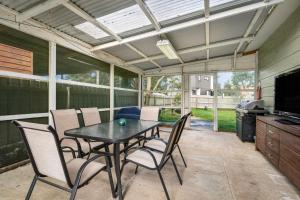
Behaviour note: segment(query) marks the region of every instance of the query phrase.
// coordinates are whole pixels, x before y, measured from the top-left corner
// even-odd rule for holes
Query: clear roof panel
[[[96,19],[98,20],[104,24],[110,29],[116,33],[120,33],[139,28],[146,26],[151,24],[151,23],[137,4],[132,6],[128,7],[112,13],[101,17]]]
[[[84,22],[84,23],[77,25],[74,27],[89,35],[96,39],[102,38],[107,36],[109,35],[94,25],[89,22]]]
[[[210,0],[209,4],[210,2],[210,7],[213,7],[221,5],[232,2],[237,1],[241,1],[239,0]]]
[[[178,17],[198,11],[200,11],[204,9],[204,0],[146,0],[146,3],[149,8],[152,12],[155,17],[158,21],[163,21]]]

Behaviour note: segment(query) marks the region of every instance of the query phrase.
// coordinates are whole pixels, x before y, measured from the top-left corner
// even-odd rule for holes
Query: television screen
[[[274,112],[280,114],[293,116],[298,117],[300,117],[300,68],[298,69],[290,72],[276,77],[275,82],[275,107]]]

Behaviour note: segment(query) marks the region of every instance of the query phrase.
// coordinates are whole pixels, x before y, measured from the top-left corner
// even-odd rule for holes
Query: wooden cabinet
[[[300,189],[300,126],[294,125],[288,125],[282,124],[276,121],[277,118],[273,116],[258,116],[256,120],[256,149],[260,151],[268,160],[284,174]]]

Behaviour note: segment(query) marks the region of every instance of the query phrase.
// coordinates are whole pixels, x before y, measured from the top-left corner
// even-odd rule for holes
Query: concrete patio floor
[[[208,130],[200,131],[185,130],[180,145],[187,161],[188,168],[184,168],[180,156],[176,153],[175,160],[177,163],[183,179],[183,185],[179,185],[172,163],[168,162],[162,173],[169,191],[171,199],[182,200],[273,200],[299,200],[299,191],[255,149],[254,144],[248,143],[242,143],[233,133],[217,133]],[[135,165],[129,164],[125,168],[122,178],[125,190],[125,199],[144,200],[157,199],[165,199],[165,195],[156,172],[140,168],[138,174],[134,175]],[[33,175],[33,171],[30,165],[26,165],[17,169],[1,174],[0,175],[0,200],[14,200],[23,199],[32,180]],[[112,199],[106,172],[101,172],[98,176],[91,181],[89,185],[79,190],[77,194],[77,199],[87,200],[101,200]],[[33,192],[32,199],[43,200],[57,200],[68,199],[69,194],[40,182],[38,182]]]

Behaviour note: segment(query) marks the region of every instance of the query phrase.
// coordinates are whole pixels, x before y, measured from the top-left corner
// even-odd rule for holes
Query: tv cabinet
[[[269,161],[285,175],[289,178],[292,183],[300,190],[300,125],[289,125],[278,122],[279,117],[273,116],[257,116],[256,121],[256,149],[260,151]]]

